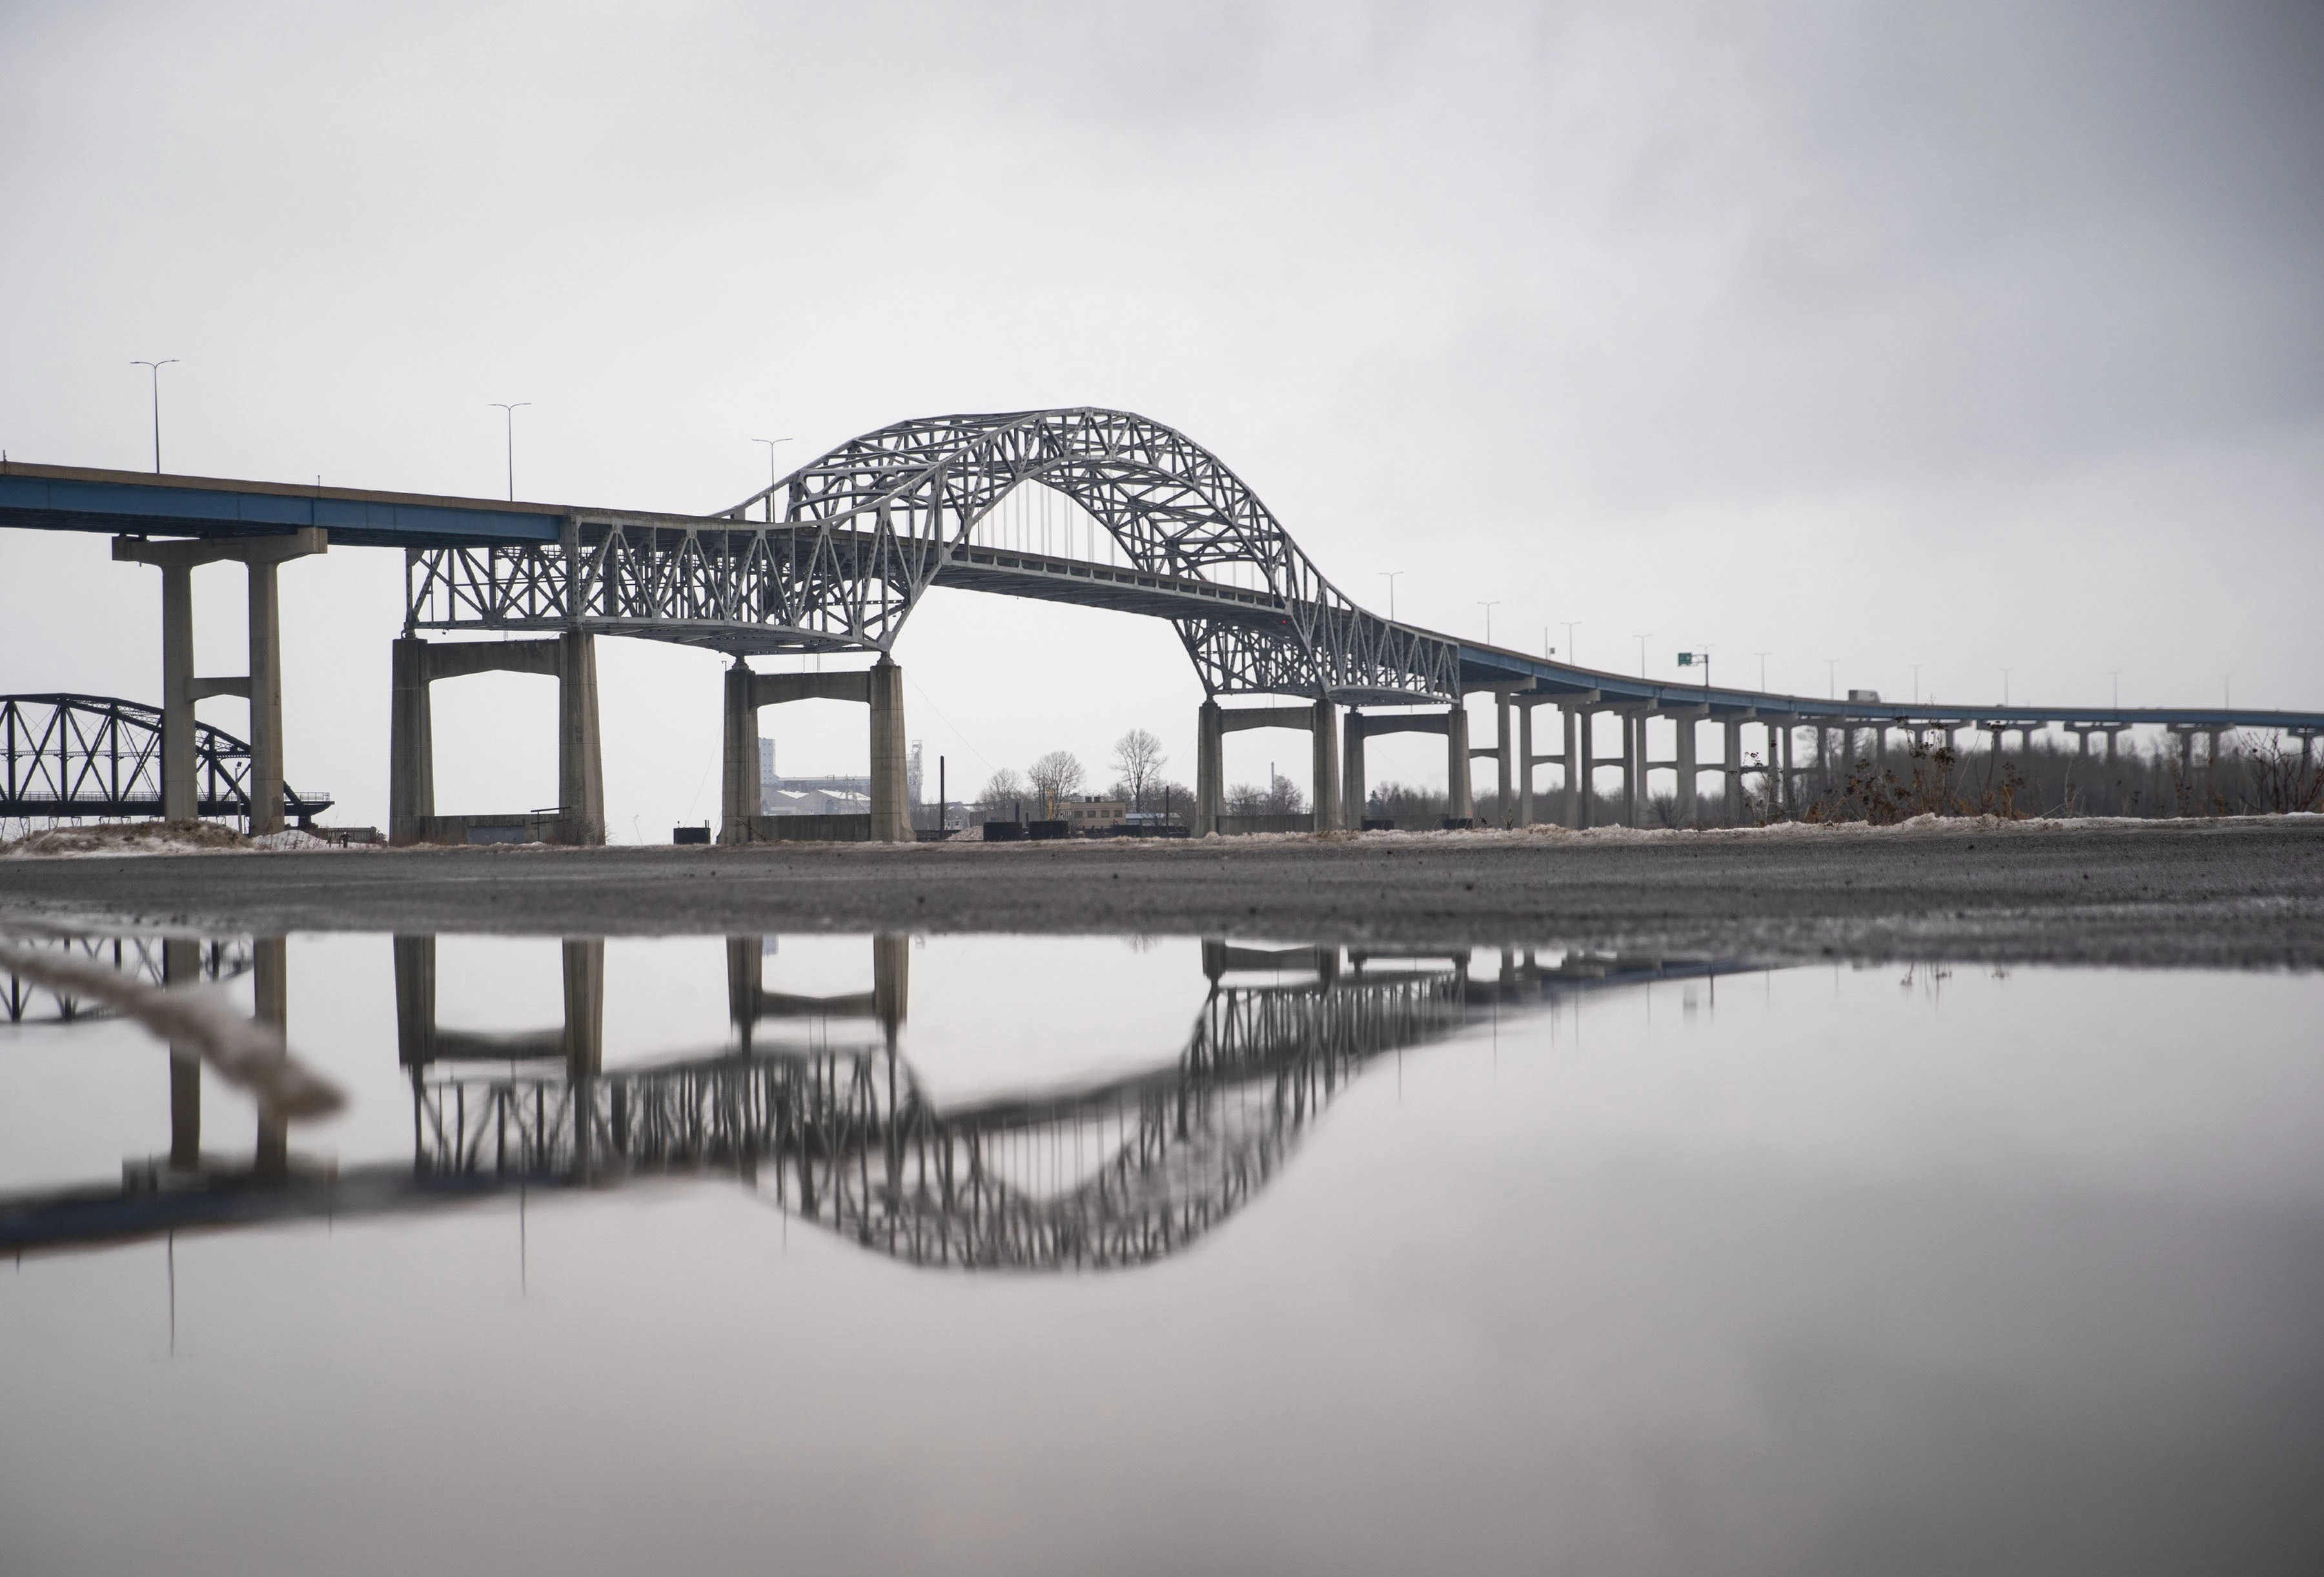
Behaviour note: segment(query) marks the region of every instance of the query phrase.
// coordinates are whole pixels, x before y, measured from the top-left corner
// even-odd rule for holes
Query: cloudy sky
[[[174,471],[493,496],[504,486],[501,401],[518,401],[517,491],[555,502],[706,512],[764,482],[763,437],[788,437],[787,467],[862,429],[918,414],[1091,403],[1138,410],[1223,456],[1351,595],[1437,627],[1517,644],[1567,643],[1598,664],[1667,675],[1677,650],[1710,646],[1724,678],[1818,695],[1833,684],[1976,702],[2060,701],[2189,703],[2324,707],[2315,612],[2324,554],[2324,8],[2291,5],[1122,5],[138,6],[0,3],[0,445],[15,459],[138,468],[152,463],[144,358],[163,358],[163,460]],[[1095,763],[1126,726],[1153,728],[1189,779],[1199,687],[1167,625],[939,591],[901,640],[910,731],[960,785],[1061,746]],[[399,556],[347,549],[284,572],[290,776],[338,795],[343,820],[384,821],[388,648],[401,616]],[[106,561],[103,538],[0,532],[0,689],[158,695],[158,576]],[[617,837],[716,813],[718,659],[640,641],[603,646],[609,816]],[[552,705],[541,681],[493,675],[438,690],[439,807],[498,811],[554,801]],[[824,702],[763,714],[788,770],[861,770],[861,712]],[[239,573],[198,575],[201,669],[241,671]],[[1231,735],[1231,779],[1303,760],[1303,738]],[[1375,773],[1442,782],[1437,752],[1412,735],[1375,751]],[[202,715],[240,733],[242,704],[217,699]]]

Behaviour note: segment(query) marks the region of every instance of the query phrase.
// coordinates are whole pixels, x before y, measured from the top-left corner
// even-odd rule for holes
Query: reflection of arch
[[[161,816],[161,709],[109,696],[61,693],[0,696],[0,817]],[[210,724],[196,721],[192,729],[197,815],[249,817],[252,746]],[[328,794],[302,793],[285,785],[283,795],[288,814],[305,822],[332,806]]]
[[[1335,954],[1314,982],[1286,985],[1214,983],[1185,1050],[1169,1069],[1065,1095],[938,1111],[922,1094],[888,1034],[798,1055],[736,1055],[576,1080],[549,1072],[483,1080],[450,1078],[419,1084],[417,1157],[423,1171],[600,1180],[641,1173],[733,1171],[755,1179],[786,1209],[863,1245],[915,1263],[975,1268],[1102,1268],[1151,1261],[1180,1250],[1240,1207],[1273,1173],[1311,1120],[1371,1056],[1436,1038],[1465,1017],[1466,970],[1448,964],[1369,978],[1339,978]],[[872,1000],[821,999],[803,1005],[817,1014],[878,1010]],[[1277,966],[1236,959],[1219,947],[1220,970]],[[1301,949],[1308,967],[1326,950]]]
[[[562,1056],[568,1034],[467,1038],[479,1059],[537,1059],[530,1069],[487,1074],[427,1061],[412,1066],[415,1148],[411,1164],[319,1172],[282,1163],[279,1133],[254,1169],[195,1165],[159,1188],[143,1170],[114,1185],[0,1197],[0,1250],[102,1243],[297,1217],[410,1212],[526,1185],[613,1185],[627,1177],[686,1173],[735,1174],[771,1188],[777,1203],[867,1248],[921,1265],[1059,1271],[1146,1264],[1185,1248],[1250,1200],[1280,1166],[1307,1126],[1373,1056],[1440,1038],[1487,1009],[1514,1014],[1584,991],[1732,972],[1743,965],[1571,954],[1554,966],[1504,950],[1496,974],[1472,973],[1466,950],[1259,949],[1213,942],[1203,950],[1212,990],[1181,1056],[1167,1068],[1081,1092],[936,1111],[918,1093],[890,1038],[904,1009],[899,978],[865,997],[789,1000],[816,1022],[806,1046],[787,1053],[759,1049],[605,1074],[593,1059]],[[567,998],[602,989],[601,942],[567,942]],[[432,982],[399,969],[399,1007],[432,1019]],[[401,938],[398,964],[433,958],[432,938]],[[280,990],[261,985],[262,1009],[280,1017]],[[844,1038],[848,1017],[867,1021],[854,1039]],[[429,1031],[439,1053],[456,1032]]]

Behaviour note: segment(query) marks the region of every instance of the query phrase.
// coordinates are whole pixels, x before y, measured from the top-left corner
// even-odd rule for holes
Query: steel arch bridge
[[[161,775],[162,709],[114,697],[72,693],[0,696],[0,817],[150,816],[161,814]],[[194,731],[198,815],[249,817],[252,746],[226,732],[198,720]],[[310,818],[334,803],[327,794],[304,793],[285,785],[285,809],[294,818]]]
[[[1460,643],[1369,613],[1330,582],[1253,492],[1216,456],[1169,427],[1125,411],[1080,408],[905,420],[852,439],[711,520],[576,512],[556,544],[447,545],[413,549],[408,559],[408,619],[413,629],[534,629],[649,636],[740,654],[890,650],[918,598],[936,583],[1067,601],[1166,617],[1174,624],[1209,694],[1307,695],[1360,706],[1459,698]],[[1015,488],[1035,483],[1069,498],[1106,530],[1127,561],[1118,566],[976,542],[977,529]]]

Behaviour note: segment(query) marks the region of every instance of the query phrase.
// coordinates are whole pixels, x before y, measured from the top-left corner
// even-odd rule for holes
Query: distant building
[[[1073,796],[1059,798],[1055,805],[1056,818],[1066,822],[1070,830],[1081,831],[1122,825],[1128,813],[1125,801],[1093,796]]]
[[[785,778],[776,773],[775,741],[763,737],[759,740],[761,760],[760,813],[771,816],[866,814],[870,812],[870,782],[866,776],[825,776],[807,778]]]

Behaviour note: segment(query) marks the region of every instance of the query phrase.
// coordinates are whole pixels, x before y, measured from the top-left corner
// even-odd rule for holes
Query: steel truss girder
[[[1088,408],[908,420],[851,440],[717,517],[580,515],[568,520],[559,545],[411,549],[407,557],[407,626],[415,629],[576,629],[675,641],[738,654],[890,650],[913,606],[967,547],[972,531],[1015,487],[1038,483],[1069,497],[1105,528],[1136,569],[1162,578],[1188,612],[1171,620],[1210,693],[1294,694],[1372,704],[1456,699],[1460,693],[1456,643],[1376,617],[1336,589],[1261,502],[1220,459],[1175,430],[1130,413]],[[1239,567],[1259,576],[1261,595],[1228,585],[1222,573]]]

